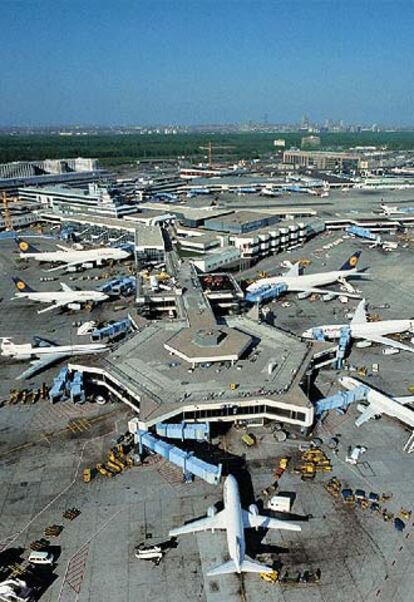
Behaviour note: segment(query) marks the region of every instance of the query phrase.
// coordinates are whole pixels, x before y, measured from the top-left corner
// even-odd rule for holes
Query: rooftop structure
[[[199,259],[192,260],[193,264],[202,272],[209,272],[232,265],[237,264],[241,256],[240,250],[234,247],[229,246],[208,253]]]
[[[330,170],[349,171],[358,169],[362,160],[360,155],[342,152],[309,151],[289,150],[284,152],[283,157],[283,162],[289,164],[305,168],[311,167],[322,170]]]
[[[179,204],[181,205],[148,202],[140,204],[140,209],[145,210],[152,210],[175,214],[180,221],[185,225],[189,227],[195,227],[202,226],[207,219],[220,216],[231,213],[231,209],[220,208],[213,206],[194,207],[187,205]]]
[[[96,359],[88,365],[72,364],[72,368],[83,372],[114,390],[119,398],[130,405],[138,412],[140,420],[146,427],[169,420],[180,421],[230,421],[254,418],[260,420],[268,418],[302,426],[311,426],[313,419],[313,407],[301,386],[314,355],[312,347],[287,334],[265,325],[258,324],[248,318],[240,317],[206,329],[194,328],[175,322],[149,324],[102,360]]]
[[[77,157],[79,158],[61,159],[46,159],[42,161],[20,161],[0,164],[0,179],[6,179],[21,178],[51,174],[61,174],[75,172],[91,172],[99,170],[99,164],[97,159]]]
[[[118,397],[137,411],[141,422],[147,427],[169,419],[189,421],[200,420],[213,421],[252,418],[262,420],[266,418],[282,420],[306,427],[313,422],[313,407],[301,386],[313,361],[315,349],[295,337],[245,317],[229,318],[218,323],[192,265],[187,261],[179,260],[173,250],[166,257],[167,270],[181,284],[180,307],[180,320],[150,323],[103,359],[98,358],[88,365],[76,365],[76,369],[86,373],[115,392]]]
[[[250,211],[239,211],[229,214],[211,218],[205,221],[204,226],[206,229],[213,230],[235,234],[241,234],[257,230],[278,222],[279,218],[273,215]]]
[[[165,244],[162,232],[159,226],[149,226],[117,218],[112,218],[84,215],[80,214],[75,216],[56,216],[43,211],[42,215],[44,219],[53,221],[57,220],[64,226],[70,227],[75,235],[81,236],[82,240],[91,242],[95,244],[100,243],[105,243],[120,244],[126,242],[130,242],[134,244],[136,257],[138,261],[152,261],[156,262],[163,261],[165,256]]]
[[[126,203],[116,189],[90,182],[87,188],[74,188],[66,186],[54,186],[39,188],[30,188],[30,187],[19,189],[19,197],[23,200],[36,202],[54,213],[65,215],[86,214],[111,217],[120,217],[136,211],[136,207],[134,204]]]

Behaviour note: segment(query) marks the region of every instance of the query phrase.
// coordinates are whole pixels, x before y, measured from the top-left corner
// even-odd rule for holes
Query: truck
[[[289,513],[291,509],[291,499],[289,496],[281,495],[274,495],[267,501],[266,507],[271,510],[279,512],[284,512]]]

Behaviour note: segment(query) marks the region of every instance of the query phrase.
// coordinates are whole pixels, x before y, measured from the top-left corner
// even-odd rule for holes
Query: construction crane
[[[13,223],[9,206],[9,200],[5,191],[2,194],[3,212],[4,222],[6,231],[10,231],[13,230]]]
[[[211,168],[213,164],[212,160],[213,156],[213,150],[220,149],[232,149],[236,147],[233,145],[213,145],[211,141],[209,142],[208,142],[207,146],[199,146],[199,149],[208,151],[208,164],[210,168]]]

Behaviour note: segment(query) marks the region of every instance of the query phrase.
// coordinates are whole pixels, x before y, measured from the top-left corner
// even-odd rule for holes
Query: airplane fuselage
[[[107,294],[97,291],[76,291],[68,292],[64,291],[46,292],[34,292],[15,292],[15,298],[25,298],[37,302],[58,302],[58,303],[67,301],[68,303],[75,302],[102,301],[108,298]]]
[[[241,567],[245,554],[245,543],[244,528],[241,510],[241,505],[239,491],[236,479],[230,474],[226,479],[224,486],[224,506],[228,513],[228,520],[226,532],[227,538],[227,543],[230,557],[235,563],[238,573],[241,573]]]
[[[296,276],[280,276],[264,278],[258,280],[247,287],[247,291],[251,293],[258,291],[264,286],[274,285],[283,283],[287,285],[287,290],[292,292],[301,291],[304,289],[317,287],[332,284],[336,282],[341,278],[345,279],[353,275],[359,271],[356,269],[352,269],[348,270],[341,270],[315,274],[307,274]]]
[[[71,355],[93,353],[100,352],[106,350],[106,345],[100,343],[92,344],[85,344],[75,345],[34,347],[30,343],[24,344],[15,344],[11,342],[3,341],[1,348],[1,355],[23,360],[38,357],[49,355]]]
[[[20,257],[25,258],[34,259],[40,262],[45,262],[76,263],[74,262],[84,263],[93,262],[100,263],[106,260],[117,260],[126,258],[130,255],[128,251],[118,248],[101,248],[103,249],[79,250],[35,252],[21,252]]]
[[[341,333],[341,329],[345,328],[349,326],[351,335],[352,338],[359,339],[369,338],[371,336],[383,336],[405,332],[414,330],[414,322],[410,320],[387,320],[375,322],[366,322],[368,323],[350,325],[344,324],[325,325],[320,327],[325,337],[329,339],[336,339],[340,337]],[[312,329],[311,329],[302,334],[304,338],[312,338]]]

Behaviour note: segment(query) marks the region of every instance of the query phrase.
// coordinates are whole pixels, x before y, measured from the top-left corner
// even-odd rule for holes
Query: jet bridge
[[[139,428],[139,422],[136,418],[129,421],[128,426],[129,430],[134,436],[134,442],[137,447],[138,455],[141,457],[145,448],[160,455],[183,470],[184,480],[191,481],[194,475],[213,485],[217,485],[220,481],[222,473],[222,464],[214,465],[208,463],[196,457],[193,452],[187,452],[157,437],[146,431]]]
[[[345,232],[347,233],[361,238],[375,242],[379,240],[379,236],[374,233],[370,230],[369,229],[354,225],[353,225],[346,227]]]
[[[133,276],[123,276],[125,277],[115,278],[108,280],[97,289],[107,294],[122,295],[126,296],[135,292],[136,288],[136,278]]]
[[[273,285],[264,285],[258,290],[254,292],[246,294],[245,299],[247,302],[260,304],[264,301],[272,300],[280,296],[287,291],[287,285],[284,283],[280,283]]]
[[[83,403],[86,398],[84,381],[84,377],[83,373],[78,371],[70,372],[69,367],[63,367],[54,379],[53,384],[49,392],[49,402],[54,403],[67,400],[68,398],[74,403]]]
[[[338,344],[336,347],[335,365],[336,369],[341,369],[343,365],[344,358],[348,349],[349,345],[351,341],[351,330],[349,325],[345,325],[340,330],[340,335]],[[317,327],[312,329],[312,339],[316,341],[325,341],[325,334],[323,328]]]
[[[111,340],[118,336],[125,335],[133,328],[133,322],[128,318],[115,322],[99,329],[94,330],[91,335],[91,342],[97,342],[107,340]]]
[[[345,326],[340,329],[340,334],[338,346],[336,356],[336,369],[342,369],[343,361],[351,340],[351,331],[350,326]]]
[[[52,386],[49,391],[49,402],[54,403],[66,399],[66,388],[69,376],[69,371],[67,367],[63,367],[55,378]]]
[[[187,423],[183,422],[178,424],[162,423],[156,424],[155,428],[157,435],[168,438],[187,440],[193,440],[208,441],[210,436],[210,423]]]
[[[350,404],[361,401],[366,400],[370,388],[361,384],[361,385],[351,390],[343,392],[341,391],[332,396],[327,397],[320,400],[315,403],[315,416],[320,417],[324,412],[335,409],[339,413],[344,413]]]

